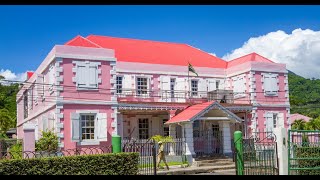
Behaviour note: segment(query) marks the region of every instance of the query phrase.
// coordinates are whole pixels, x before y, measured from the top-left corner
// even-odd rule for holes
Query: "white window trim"
[[[97,138],[97,130],[98,132],[97,126],[96,126],[98,122],[97,121],[97,116],[99,112],[98,110],[82,110],[78,111],[77,109],[76,113],[79,113],[81,119],[81,115],[93,115],[95,116],[94,125],[95,123],[94,132],[94,139],[86,140],[82,140],[82,127],[81,125],[82,123],[80,118],[80,141],[77,143],[80,145],[99,145],[100,143],[100,142]]]
[[[99,84],[103,83],[102,82],[101,78],[99,78],[99,75],[101,75],[101,67],[99,70],[99,66],[101,66],[101,62],[83,61],[73,61],[73,64],[75,64],[75,67],[73,67],[72,71],[75,72],[75,75],[72,80],[74,81],[72,82],[76,83],[76,86],[77,90],[95,91],[99,90]],[[98,87],[94,88],[88,86],[84,87],[79,87],[78,84],[78,75],[77,77],[78,71],[78,66],[81,66],[79,65],[84,66],[88,66],[86,67],[92,66],[96,66],[97,70],[96,76],[97,78],[97,86]]]
[[[261,73],[262,78],[261,79],[262,84],[263,82],[262,86],[264,93],[265,96],[278,96],[279,90],[279,74],[275,73]],[[266,74],[268,76],[275,76],[277,83],[277,92],[273,93],[270,93],[270,91],[266,91],[265,84],[265,78]]]
[[[272,114],[277,114],[276,127],[278,126],[279,117],[278,116],[280,115],[278,114],[282,112],[276,111],[266,111],[265,114],[271,113]],[[268,118],[264,117],[265,119],[264,124],[265,128],[264,131],[268,130],[267,129],[267,121],[266,123],[267,119]],[[275,127],[274,126],[274,119],[271,120],[273,120],[272,123],[273,127],[272,125],[272,133]]]
[[[151,84],[150,85],[151,77],[149,76],[135,76],[135,91],[136,97],[147,98],[149,98],[150,94]],[[147,91],[146,89],[147,93],[146,94],[142,94],[138,95],[138,78],[143,78],[147,79]]]
[[[190,97],[191,97],[195,98],[200,97],[199,94],[199,88],[200,78],[193,78],[195,79],[190,79]],[[197,83],[197,91],[193,91],[192,88],[192,81],[196,81]],[[197,94],[198,95],[193,95],[193,92],[196,92]]]
[[[123,78],[122,79],[121,83],[122,81],[121,88],[121,93],[118,93],[117,90],[118,90],[117,87],[118,83],[117,85],[117,78],[116,81],[116,86],[115,93],[118,95],[122,95],[125,93],[123,92],[124,86],[124,75],[116,75],[116,78],[119,77]]]

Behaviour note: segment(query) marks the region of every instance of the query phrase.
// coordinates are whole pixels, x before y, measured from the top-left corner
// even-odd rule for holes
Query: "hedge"
[[[84,155],[73,156],[41,158],[23,159],[4,160],[0,161],[0,175],[136,175],[139,171],[138,167],[139,155],[138,153],[118,153],[114,154],[110,153],[111,154]]]
[[[306,159],[299,159],[298,162],[298,167],[301,168],[310,168],[307,170],[298,170],[298,174],[301,175],[320,175],[320,169],[319,171],[320,165],[320,147],[298,147],[296,150],[296,158],[308,158]],[[317,168],[319,169],[314,169]]]

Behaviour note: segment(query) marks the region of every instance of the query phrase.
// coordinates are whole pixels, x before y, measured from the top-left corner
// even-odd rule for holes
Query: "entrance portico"
[[[174,130],[176,125],[180,125],[182,128],[182,138],[185,138],[185,145],[186,147],[185,154],[190,165],[193,162],[195,157],[203,156],[222,155],[228,156],[232,156],[231,139],[231,135],[230,124],[241,123],[242,119],[220,104],[216,101],[211,101],[205,103],[194,105],[187,108],[180,113],[173,117],[168,121],[164,124],[169,124],[169,135],[175,135]]]

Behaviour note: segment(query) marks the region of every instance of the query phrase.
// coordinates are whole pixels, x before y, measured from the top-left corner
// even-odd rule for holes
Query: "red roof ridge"
[[[165,43],[171,44],[182,45],[188,45],[184,43],[164,42],[166,41],[147,40],[143,39],[132,38],[116,37],[111,36],[97,35],[91,34],[86,37],[87,38],[96,36],[97,37],[104,37],[116,39],[122,39],[129,40],[144,41],[150,42]]]
[[[93,42],[88,39],[83,37],[84,36],[78,35],[77,36],[65,43],[65,45],[68,45],[73,43],[71,42],[78,40],[79,38],[86,41],[91,44],[97,47],[98,48],[104,48],[99,45]]]
[[[250,56],[255,52],[251,53],[250,53],[236,58],[229,61],[227,62],[235,61],[235,60],[248,56]]]
[[[202,52],[210,55],[216,58],[218,58],[218,59],[223,61],[227,63],[228,62],[220,58],[209,53],[205,51],[200,49],[188,44],[186,44],[184,45],[190,46],[190,47],[198,50]]]

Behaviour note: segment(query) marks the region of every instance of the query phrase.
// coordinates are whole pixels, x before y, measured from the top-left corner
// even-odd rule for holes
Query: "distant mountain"
[[[314,118],[318,117],[320,114],[320,79],[307,79],[303,77],[298,75],[291,71],[290,70],[288,74],[289,88],[289,94],[291,109],[291,113],[298,113]]]

